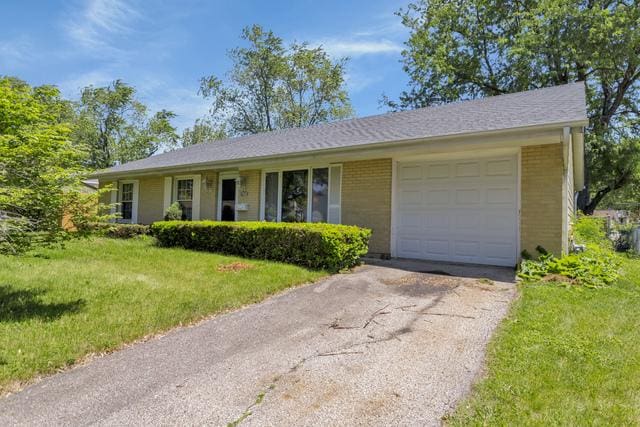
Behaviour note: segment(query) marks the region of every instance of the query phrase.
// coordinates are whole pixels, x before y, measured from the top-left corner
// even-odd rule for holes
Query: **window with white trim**
[[[138,180],[127,180],[125,181],[114,182],[114,186],[118,190],[112,194],[112,203],[117,203],[117,205],[113,207],[112,213],[118,213],[117,218],[114,219],[115,222],[124,223],[138,223]]]
[[[123,183],[121,187],[121,194],[120,209],[121,219],[130,221],[132,220],[133,212],[134,185],[133,183]]]
[[[340,205],[341,165],[331,165],[323,167],[299,168],[274,171],[266,171],[263,175],[263,185],[261,218],[266,221],[299,222],[319,222],[340,223]]]
[[[182,211],[182,220],[192,220],[193,216],[193,187],[194,179],[176,179],[176,197],[175,199],[179,204]]]

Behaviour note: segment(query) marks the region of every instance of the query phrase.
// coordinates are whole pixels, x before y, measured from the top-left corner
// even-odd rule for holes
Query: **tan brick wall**
[[[559,255],[562,251],[563,242],[562,235],[563,216],[567,214],[563,210],[563,198],[567,196],[563,192],[563,162],[562,147],[560,143],[545,145],[523,147],[521,155],[521,215],[520,219],[521,229],[521,250],[527,250],[532,256],[537,254],[535,248],[539,245],[551,252]]]
[[[371,253],[390,253],[391,206],[392,168],[392,159],[377,159],[373,160],[347,162],[343,163],[342,190],[342,207],[341,212],[343,224],[356,225],[372,229],[372,235],[369,248]]]
[[[237,217],[238,221],[257,221],[260,217],[259,213],[260,203],[260,190],[261,170],[246,170],[244,171],[240,171],[240,177],[245,180],[245,184],[244,191],[241,187],[237,189],[238,195],[238,199],[237,203],[244,203],[248,205],[248,211],[237,211]]]

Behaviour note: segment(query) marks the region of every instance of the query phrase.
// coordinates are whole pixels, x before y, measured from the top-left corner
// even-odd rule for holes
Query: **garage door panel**
[[[415,189],[417,190],[402,190],[400,198],[400,202],[405,205],[413,205],[420,206],[422,205],[423,193],[422,191]]]
[[[459,162],[455,164],[455,177],[457,178],[464,177],[462,178],[475,177],[479,177],[481,173],[481,167],[480,163],[476,161],[472,162]]]
[[[517,252],[517,162],[515,156],[475,160],[459,160],[417,163],[413,162],[404,167],[401,162],[397,169],[402,171],[397,182],[398,191],[396,253],[400,257],[420,258],[444,261],[467,262],[515,266]]]
[[[487,214],[483,222],[487,232],[496,234],[500,233],[503,237],[503,239],[512,238],[508,241],[514,240],[516,234],[517,220],[514,215],[506,212],[498,212],[500,213]]]
[[[401,228],[406,232],[420,232],[423,227],[423,223],[424,219],[423,215],[419,212],[407,212],[400,215],[399,222]]]
[[[450,217],[446,211],[431,211],[419,213],[424,219],[424,224],[426,231],[432,234],[439,234],[437,233],[445,234],[449,233]]]
[[[454,251],[454,255],[460,257],[474,257],[478,255],[480,248],[481,244],[479,241],[469,240],[455,240],[453,245]]]
[[[486,200],[487,204],[496,205],[500,205],[515,206],[516,201],[515,192],[513,187],[494,187],[486,189]]]
[[[425,201],[428,208],[447,206],[450,202],[451,196],[451,191],[448,189],[442,189],[438,190],[426,190],[426,196]]]
[[[486,175],[490,177],[493,176],[511,176],[515,174],[515,162],[512,161],[512,159],[498,159],[487,161],[486,166]]]
[[[410,181],[415,180],[421,180],[422,176],[423,166],[418,164],[412,164],[408,165],[404,165],[399,168],[399,176],[400,180],[406,180]]]
[[[426,256],[448,257],[450,251],[449,244],[449,240],[445,239],[428,239],[424,241],[424,253]]]
[[[476,204],[480,203],[482,199],[481,194],[481,189],[477,188],[468,188],[464,189],[459,189],[455,190],[455,205],[467,205]]]
[[[471,232],[475,232],[479,230],[482,226],[483,219],[482,215],[480,215],[474,212],[464,211],[466,212],[459,212],[454,214],[456,232],[458,233],[462,231]]]
[[[422,243],[421,239],[405,237],[405,238],[400,239],[399,244],[398,242],[400,252],[404,254],[408,257],[422,257],[421,248]]]
[[[484,244],[484,250],[485,256],[489,259],[503,260],[507,260],[511,259],[513,251],[515,251],[515,248],[513,244],[506,243],[502,242],[488,242]]]
[[[450,177],[450,165],[447,163],[443,164],[429,164],[425,166],[426,172],[426,177],[429,179],[445,179]]]

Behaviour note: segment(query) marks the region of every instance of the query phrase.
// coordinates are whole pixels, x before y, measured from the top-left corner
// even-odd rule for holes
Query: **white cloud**
[[[69,38],[78,46],[88,51],[115,54],[122,54],[121,50],[116,47],[114,42],[118,37],[129,36],[134,31],[133,24],[142,17],[134,6],[121,0],[90,0],[81,8],[70,13],[62,24]]]
[[[333,38],[329,39],[324,39],[314,44],[321,45],[331,56],[343,56],[356,57],[365,55],[396,54],[402,51],[402,45],[391,40],[385,39],[380,39],[374,40],[362,38]]]
[[[31,61],[33,57],[31,53],[32,49],[32,43],[27,39],[23,37],[9,40],[0,40],[0,66],[3,68],[16,68],[24,65]]]
[[[172,122],[180,134],[184,128],[193,126],[196,119],[204,117],[209,111],[210,103],[197,94],[197,85],[192,88],[180,87],[173,87],[164,82],[147,80],[150,84],[138,88],[141,100],[148,106],[151,113],[164,109],[174,112],[177,116]]]
[[[374,75],[363,73],[357,70],[351,70],[345,74],[345,83],[350,93],[357,93],[362,91],[372,85],[380,82],[384,79],[379,75]]]

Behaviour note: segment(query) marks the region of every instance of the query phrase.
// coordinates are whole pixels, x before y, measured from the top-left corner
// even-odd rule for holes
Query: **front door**
[[[221,212],[221,221],[235,221],[236,199],[236,179],[223,179],[222,182]]]

